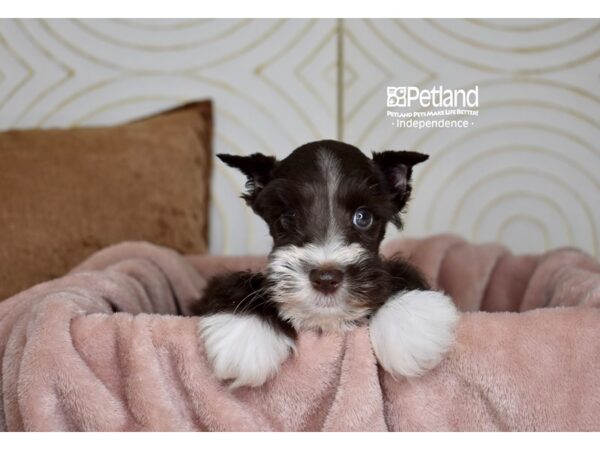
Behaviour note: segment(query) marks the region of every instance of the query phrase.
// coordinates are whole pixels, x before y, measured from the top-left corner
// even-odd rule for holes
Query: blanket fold
[[[196,331],[201,318],[187,316],[210,276],[228,270],[261,269],[266,257],[182,256],[173,251],[146,243],[124,243],[99,251],[64,277],[31,287],[0,304],[0,430],[198,430],[209,431],[292,430],[362,431],[471,430],[600,430],[600,263],[576,249],[561,249],[541,255],[514,255],[500,245],[472,245],[455,236],[442,235],[424,239],[407,239],[388,242],[384,254],[401,253],[419,267],[434,286],[450,295],[464,313],[459,322],[456,346],[438,367],[418,379],[394,379],[378,367],[365,326],[343,334],[318,335],[307,331],[299,336],[297,353],[285,363],[276,377],[260,388],[230,390],[214,378]]]

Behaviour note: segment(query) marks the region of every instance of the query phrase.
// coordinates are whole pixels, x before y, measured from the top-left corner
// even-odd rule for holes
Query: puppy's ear
[[[424,154],[412,151],[386,151],[379,153],[373,152],[373,161],[383,173],[387,182],[389,188],[394,196],[394,200],[400,212],[409,200],[411,192],[411,179],[413,166],[427,160],[429,156]]]
[[[265,155],[257,153],[247,156],[223,154],[218,154],[217,157],[222,161],[231,167],[238,169],[248,178],[245,186],[247,190],[242,196],[250,206],[262,188],[271,180],[272,172],[278,162],[275,157]]]

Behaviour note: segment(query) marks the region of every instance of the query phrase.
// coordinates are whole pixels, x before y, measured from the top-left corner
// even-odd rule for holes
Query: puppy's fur
[[[457,313],[452,301],[441,293],[431,291],[419,271],[400,258],[385,260],[379,256],[379,247],[389,221],[401,228],[401,214],[410,197],[413,166],[428,159],[427,155],[408,151],[387,151],[375,154],[371,160],[356,147],[337,141],[327,140],[305,144],[280,161],[260,153],[247,156],[217,155],[223,162],[242,171],[247,176],[246,191],[241,197],[267,223],[274,242],[265,273],[238,272],[212,278],[193,313],[205,316],[200,322],[200,334],[216,375],[223,380],[233,380],[232,386],[259,386],[272,376],[294,348],[296,331],[311,329],[327,332],[340,332],[369,321],[372,346],[380,364],[394,376],[415,376],[436,365],[452,343]]]

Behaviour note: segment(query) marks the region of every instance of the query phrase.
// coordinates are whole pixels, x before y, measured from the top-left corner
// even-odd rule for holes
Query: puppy
[[[429,156],[409,151],[385,151],[368,158],[356,147],[332,139],[304,144],[281,161],[258,153],[248,156],[217,154],[222,161],[244,173],[247,178],[246,191],[241,197],[268,225],[274,243],[265,272],[235,272],[211,279],[193,313],[204,316],[200,323],[200,335],[215,374],[219,379],[232,381],[231,387],[259,386],[272,377],[294,349],[295,332],[308,329],[326,332],[343,332],[368,322],[372,347],[380,365],[394,376],[418,376],[438,363],[453,342],[457,313],[452,301],[442,293],[430,290],[419,271],[400,258],[384,259],[378,253],[388,222],[401,227],[401,214],[411,194],[411,177],[413,166],[426,160]]]

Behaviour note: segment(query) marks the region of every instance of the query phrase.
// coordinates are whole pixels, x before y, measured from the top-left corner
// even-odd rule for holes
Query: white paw
[[[263,384],[276,373],[280,366],[294,349],[294,341],[286,335],[273,329],[266,321],[255,315],[235,315],[227,313],[218,313],[213,315],[200,318],[199,326],[199,334],[204,343],[205,349],[215,374],[220,380],[232,380],[231,389],[243,386],[257,387]]]
[[[376,357],[383,368],[394,376],[418,376],[437,365],[454,342],[455,330],[458,319],[458,312],[452,300],[441,292],[412,290],[395,294],[375,313],[370,322],[370,338]]]

